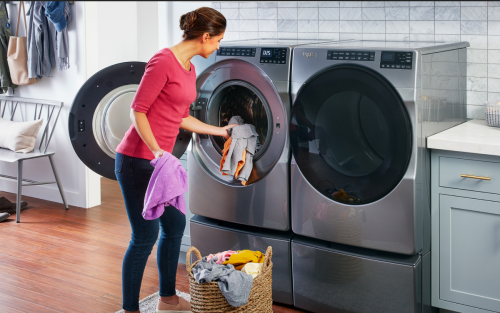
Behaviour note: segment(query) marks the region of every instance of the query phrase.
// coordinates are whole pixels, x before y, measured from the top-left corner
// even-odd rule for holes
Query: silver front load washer
[[[293,233],[300,235],[292,239],[292,266],[294,281],[294,300],[297,307],[316,312],[430,312],[430,170],[429,154],[426,148],[426,137],[466,121],[466,42],[455,43],[389,42],[361,41],[297,47],[294,52],[291,83],[292,107],[290,130],[292,151],[291,172],[291,216]]]
[[[273,268],[273,300],[292,305],[291,244],[292,233],[290,229],[289,200],[289,169],[290,153],[288,133],[288,120],[290,112],[289,80],[292,52],[297,40],[270,40],[226,42],[208,59],[192,58],[198,72],[204,71],[198,77],[197,83],[198,97],[194,104],[195,116],[205,123],[217,126],[225,126],[233,115],[240,115],[246,123],[254,124],[258,133],[261,149],[255,153],[252,173],[245,187],[232,176],[223,176],[219,170],[225,140],[220,137],[193,134],[192,151],[188,155],[189,197],[189,208],[195,216],[191,219],[190,228],[191,244],[199,248],[203,255],[229,249],[237,250],[246,249],[265,251],[269,244],[274,248],[273,262],[280,265]]]
[[[288,206],[288,170],[289,152],[287,136],[287,119],[289,107],[289,83],[291,48],[284,46],[255,46],[237,43],[233,45],[222,45],[212,58],[213,64],[198,76],[197,85],[198,97],[195,103],[195,116],[203,122],[217,126],[226,126],[231,116],[240,115],[245,122],[254,125],[258,134],[261,147],[254,155],[253,169],[246,186],[232,176],[223,176],[220,171],[220,164],[225,141],[222,137],[194,134],[191,154],[188,159],[189,187],[189,200],[191,213],[206,217],[241,224],[285,231],[290,228]]]

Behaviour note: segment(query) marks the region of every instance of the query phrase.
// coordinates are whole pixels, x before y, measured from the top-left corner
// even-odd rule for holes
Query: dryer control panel
[[[329,50],[327,53],[327,60],[342,60],[365,61],[374,61],[375,57],[375,52],[371,51],[355,51],[333,50]]]
[[[380,61],[380,68],[395,69],[412,69],[413,52],[406,52],[386,51],[382,51]]]
[[[238,56],[251,57],[255,57],[256,52],[256,48],[235,47],[222,47],[217,51],[217,55],[226,56]]]
[[[286,64],[286,53],[287,49],[285,48],[261,48],[260,63],[265,63],[282,64]]]

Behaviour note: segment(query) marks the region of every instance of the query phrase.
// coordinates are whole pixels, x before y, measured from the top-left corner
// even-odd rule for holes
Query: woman
[[[131,106],[131,119],[133,124],[128,131],[117,149],[115,165],[115,172],[122,191],[128,216],[132,229],[131,241],[124,258],[122,270],[123,308],[126,312],[139,312],[139,297],[141,283],[147,260],[157,239],[160,225],[161,233],[158,247],[157,260],[159,271],[160,298],[157,308],[159,313],[176,312],[191,312],[189,303],[176,295],[175,282],[180,246],[186,222],[185,216],[173,206],[166,207],[162,216],[155,220],[145,220],[142,215],[145,193],[154,168],[150,163],[152,159],[160,157],[167,151],[172,153],[179,127],[193,132],[218,136],[228,139],[227,129],[233,126],[217,127],[206,124],[189,115],[189,107],[196,97],[196,75],[194,65],[189,61],[196,55],[207,58],[218,48],[225,31],[227,21],[222,14],[211,8],[203,7],[183,15],[180,19],[180,27],[184,32],[182,42],[170,48],[163,49],[154,55],[148,63],[143,77]]]

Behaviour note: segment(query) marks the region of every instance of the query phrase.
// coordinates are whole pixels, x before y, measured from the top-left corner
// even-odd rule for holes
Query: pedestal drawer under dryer
[[[357,312],[384,313],[392,312],[405,313],[413,313],[422,312],[422,257],[418,255],[410,256],[353,247],[321,241],[309,238],[296,236],[292,241],[292,258],[294,302],[294,306],[314,312],[337,313]]]

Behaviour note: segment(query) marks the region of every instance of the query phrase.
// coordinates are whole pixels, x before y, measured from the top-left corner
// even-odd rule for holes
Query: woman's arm
[[[227,139],[230,137],[227,131],[227,129],[234,127],[236,124],[232,125],[228,125],[224,127],[218,127],[207,124],[200,121],[192,116],[187,117],[182,119],[181,128],[195,133],[206,134],[210,135],[221,136]]]
[[[130,117],[134,126],[142,140],[153,153],[156,158],[161,157],[165,151],[160,148],[152,132],[149,122],[145,113],[139,112],[131,109]],[[212,135],[221,136],[227,139],[230,137],[226,130],[237,125],[230,125],[223,127],[218,127],[206,124],[191,116],[187,116],[181,123],[181,128],[185,129],[192,132]]]
[[[154,136],[150,126],[149,122],[145,113],[139,112],[132,109],[131,108],[130,117],[135,128],[141,138],[147,146],[153,153],[156,158],[160,157],[164,154],[164,150],[160,148]]]

